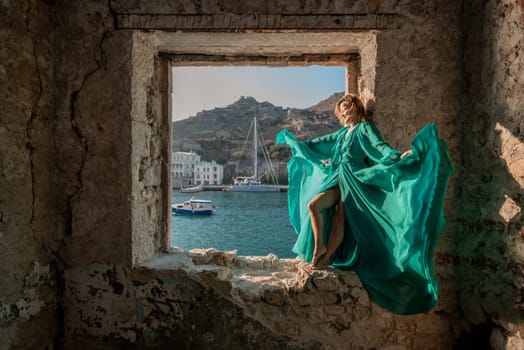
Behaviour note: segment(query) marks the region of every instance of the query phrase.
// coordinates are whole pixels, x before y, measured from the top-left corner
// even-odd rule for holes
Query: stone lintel
[[[175,1],[157,0],[112,0],[110,4],[112,10],[118,14],[182,14],[187,15],[220,14],[265,14],[306,15],[313,14],[318,15],[341,14],[380,13],[396,13],[399,7],[398,0],[369,1],[365,0],[339,1],[327,0],[251,0],[247,1],[227,0],[179,0]]]
[[[398,29],[401,23],[397,14],[362,14],[340,15],[263,15],[259,14],[245,15],[227,14],[205,15],[163,15],[151,14],[147,15],[119,14],[117,18],[118,29],[175,30],[200,31],[209,30],[223,31],[252,30],[347,30]]]
[[[256,65],[269,66],[305,66],[315,64],[327,66],[333,65],[334,66],[345,65],[352,61],[359,60],[360,56],[356,53],[344,54],[321,54],[315,55],[311,54],[295,55],[277,55],[273,56],[263,55],[214,55],[192,54],[179,54],[163,53],[162,56],[165,56],[173,66],[183,66],[189,64],[193,66],[225,65],[234,66]]]

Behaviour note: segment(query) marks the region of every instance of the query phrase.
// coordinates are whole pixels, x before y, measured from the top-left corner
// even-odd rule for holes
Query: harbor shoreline
[[[203,187],[203,191],[224,191],[231,185],[204,185]],[[287,192],[288,188],[288,186],[286,185],[279,185],[279,192]]]

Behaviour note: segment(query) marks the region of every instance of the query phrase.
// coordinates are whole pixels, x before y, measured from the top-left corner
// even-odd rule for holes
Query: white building
[[[195,164],[201,160],[201,156],[193,152],[172,152],[172,183],[174,188],[186,187],[190,187],[195,185],[194,179],[195,177]]]
[[[194,181],[195,185],[203,184],[204,185],[222,185],[224,169],[223,165],[218,164],[214,161],[210,162],[204,161],[199,161],[201,162],[196,162],[195,167]]]

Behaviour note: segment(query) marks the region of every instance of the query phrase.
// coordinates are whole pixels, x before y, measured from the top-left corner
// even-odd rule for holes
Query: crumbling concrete
[[[449,349],[453,343],[452,325],[441,304],[437,308],[440,312],[409,317],[393,315],[374,304],[354,273],[329,268],[308,273],[302,268],[299,260],[280,259],[272,254],[266,257],[240,257],[234,252],[223,252],[208,250],[177,251],[161,256],[133,271],[120,266],[97,264],[66,271],[66,302],[70,309],[66,316],[67,334],[71,335],[69,347],[87,337],[111,337],[118,334],[122,341],[131,344],[140,344],[150,341],[161,347],[176,338],[180,347],[190,347],[200,343],[203,348],[233,348],[237,346],[256,349],[284,348],[288,349],[320,347],[326,349],[366,349],[371,343],[378,348],[387,348],[395,345],[415,349]],[[237,332],[249,340],[244,344],[227,342],[221,333],[221,327]],[[240,309],[245,323],[240,330],[237,317]],[[229,307],[222,309],[213,304],[218,299],[223,299],[220,304]]]

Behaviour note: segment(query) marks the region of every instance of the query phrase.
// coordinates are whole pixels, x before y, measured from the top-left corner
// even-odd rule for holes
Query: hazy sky
[[[174,67],[173,72],[173,120],[180,120],[194,115],[203,110],[208,110],[218,107],[224,107],[236,101],[242,96],[251,96],[260,102],[268,101],[276,106],[302,108],[311,106],[326,98],[335,92],[345,91],[345,67],[327,67],[317,66],[284,68],[260,67],[250,67]]]

